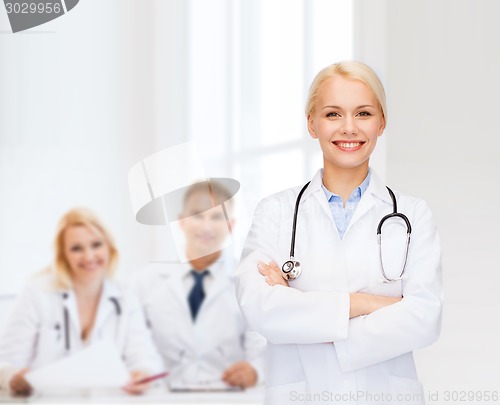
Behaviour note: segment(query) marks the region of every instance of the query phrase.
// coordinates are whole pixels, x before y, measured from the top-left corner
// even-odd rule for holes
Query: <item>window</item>
[[[230,176],[240,181],[241,187],[238,202],[244,205],[241,218],[249,220],[258,201],[265,196],[283,189],[305,183],[323,163],[318,145],[308,136],[304,114],[304,107],[309,84],[320,69],[338,60],[353,59],[353,2],[337,0],[250,0],[205,2],[197,0],[191,2],[189,41],[190,59],[188,109],[189,135],[203,153],[209,177]],[[238,239],[242,240],[248,229],[249,223],[240,224]]]

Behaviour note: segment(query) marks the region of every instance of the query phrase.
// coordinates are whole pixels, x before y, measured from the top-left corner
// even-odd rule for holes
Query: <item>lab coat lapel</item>
[[[348,225],[346,230],[346,234],[355,223],[361,218],[375,205],[376,201],[373,195],[369,191],[369,189],[367,189],[358,204]]]
[[[115,284],[111,283],[107,280],[105,280],[97,312],[96,318],[93,329],[92,336],[96,332],[100,330],[108,321],[109,317],[115,316],[118,319],[117,309],[116,305],[111,301],[116,300],[121,309],[121,294],[118,288]]]
[[[63,324],[65,328],[68,328],[70,343],[70,350],[76,347],[74,340],[77,337],[79,342],[81,339],[81,326],[78,311],[76,299],[74,292],[70,290],[62,292],[63,307],[63,311],[66,309],[68,312],[69,321],[68,325],[65,325],[65,320]],[[63,330],[63,333],[66,333],[66,330]],[[75,332],[77,333],[72,333],[72,331]]]
[[[191,314],[188,302],[188,294],[183,279],[190,268],[188,263],[177,262],[163,264],[157,278],[158,288],[155,293],[159,294],[155,303],[156,308],[164,306],[166,313],[166,317],[159,316],[158,319],[163,319],[163,324],[155,326],[158,328],[175,328],[175,337],[172,341],[170,337],[158,343],[168,351],[177,349],[181,352],[192,353],[196,353],[196,344],[193,332],[193,323],[191,319]],[[153,319],[153,322],[158,321]]]
[[[373,170],[371,170],[371,174],[370,183],[367,189],[360,200],[356,209],[353,214],[352,218],[346,230],[346,234],[350,228],[370,210],[373,208],[378,201],[383,201],[389,204],[392,204],[390,197],[386,188],[383,182]]]
[[[322,168],[316,172],[316,173],[311,182],[305,191],[301,199],[301,202],[306,202],[309,198],[313,198],[318,203],[322,210],[329,220],[333,222],[333,217],[324,192],[322,188]],[[310,205],[311,209],[315,209],[315,205]],[[311,216],[316,217],[315,213],[313,211]]]
[[[214,277],[213,282],[211,286],[208,290],[205,298],[200,309],[200,312],[205,308],[209,307],[213,301],[217,299],[218,296],[231,287],[232,280],[228,274],[226,274],[224,266],[226,264],[223,262],[217,262],[212,268],[211,273],[212,271]]]
[[[177,302],[182,309],[185,314],[191,316],[187,297],[188,293],[187,293],[184,285],[182,280],[186,273],[184,267],[181,268],[180,266],[188,266],[183,263],[181,264],[176,264],[173,266],[169,266],[165,271],[160,274],[161,280],[165,285],[168,290],[167,294],[172,297],[172,300]]]

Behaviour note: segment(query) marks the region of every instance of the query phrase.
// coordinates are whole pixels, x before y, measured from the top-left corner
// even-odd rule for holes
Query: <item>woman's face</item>
[[[312,138],[318,139],[323,153],[325,169],[328,167],[334,169],[350,169],[364,167],[368,168],[369,158],[375,147],[378,137],[382,134],[385,127],[385,121],[376,98],[366,85],[360,81],[346,79],[340,76],[336,76],[323,82],[319,90],[313,112],[308,116],[308,129]]]
[[[110,254],[109,246],[103,235],[88,228],[82,225],[68,227],[65,231],[63,239],[64,241],[64,255],[71,271],[72,280],[75,282],[80,282],[84,283],[98,280],[104,278],[107,269],[109,264]]]

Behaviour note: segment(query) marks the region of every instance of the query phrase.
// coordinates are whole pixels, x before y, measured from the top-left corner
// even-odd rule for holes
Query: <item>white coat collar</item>
[[[92,337],[106,322],[109,316],[120,316],[123,310],[122,299],[122,292],[116,283],[109,279],[105,279],[103,285],[103,289],[99,303],[95,321],[91,333]],[[68,310],[70,321],[77,333],[76,335],[80,338],[82,332],[75,293],[71,288],[66,290],[59,290],[63,300],[63,306]]]
[[[106,323],[109,317],[115,317],[119,319],[122,316],[123,308],[122,292],[117,283],[106,279],[104,283],[103,289],[95,321],[92,332],[92,336]]]
[[[190,312],[187,299],[187,293],[183,282],[184,278],[188,276],[192,268],[189,262],[185,263],[180,262],[158,263],[154,263],[159,267],[156,274],[170,291],[171,294],[179,301],[181,306],[185,308],[186,314]],[[233,275],[227,270],[234,262],[230,260],[230,256],[225,250],[219,259],[208,267],[209,272],[214,279],[202,306],[205,306],[227,288],[232,281]],[[234,270],[235,266],[231,269]]]
[[[347,227],[346,232],[362,217],[379,201],[392,205],[392,201],[387,189],[377,174],[370,168],[371,174],[370,183],[362,197]],[[323,169],[319,169],[316,173],[303,195],[301,201],[307,201],[310,196],[313,196],[321,207],[323,212],[330,221],[334,222],[325,194],[322,188]]]
[[[378,175],[371,170],[371,174],[370,183],[367,189],[363,195],[356,208],[346,230],[346,234],[352,226],[379,202],[381,201],[387,205],[392,206],[392,200],[386,187]],[[387,213],[391,212],[388,209]]]
[[[213,263],[207,267],[211,278],[211,285],[207,292],[206,296],[200,309],[200,313],[202,312],[202,308],[206,307],[212,301],[223,292],[227,290],[228,286],[232,283],[233,275],[229,273],[228,268],[233,263],[230,259],[230,256],[227,251],[223,251],[220,257]],[[180,278],[188,277],[192,269],[189,263],[183,263],[179,272]],[[180,297],[186,301],[186,295]]]
[[[381,200],[390,204],[392,204],[392,201],[386,187],[380,178],[372,168],[370,168],[371,176],[369,185],[367,189],[364,194],[370,194]],[[315,174],[306,190],[305,190],[301,200],[305,201],[310,196],[319,192],[323,193],[322,187],[323,169],[321,168]]]
[[[380,177],[376,173],[373,169],[370,168],[371,174],[370,183],[365,193],[369,193],[378,199],[392,205],[392,200],[386,186]]]
[[[308,186],[304,192],[301,199],[302,201],[306,201],[309,197],[310,196],[319,191],[323,192],[321,187],[322,185],[323,169],[319,169],[311,180]],[[302,185],[301,188],[303,187]]]

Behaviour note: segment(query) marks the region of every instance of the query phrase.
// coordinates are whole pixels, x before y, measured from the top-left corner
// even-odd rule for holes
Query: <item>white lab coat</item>
[[[121,353],[128,369],[155,373],[161,371],[162,363],[150,336],[137,298],[132,291],[115,281],[105,280],[94,326],[90,335],[86,342],[82,341],[76,298],[72,290],[63,290],[55,288],[55,278],[52,273],[42,272],[32,278],[18,298],[13,311],[0,339],[0,388],[6,390],[13,374],[23,368],[38,369],[102,339],[112,339]],[[68,329],[70,350],[66,349],[64,307],[69,315]],[[117,300],[118,306],[111,299]]]
[[[297,226],[295,257],[302,265],[302,276],[290,282],[290,287],[268,286],[257,270],[257,262],[273,259],[279,266],[289,258],[290,244],[294,206],[300,187],[283,191],[262,200],[256,210],[237,273],[236,288],[239,304],[250,326],[269,340],[266,382],[266,404],[319,404],[334,400],[338,403],[424,403],[422,387],[417,377],[412,351],[429,345],[437,339],[440,331],[442,303],[441,259],[438,235],[430,210],[425,202],[396,192],[398,211],[408,216],[413,228],[405,280],[389,284],[382,283],[376,232],[380,219],[392,211],[392,202],[385,186],[373,171],[369,186],[363,195],[341,241],[322,187],[322,174],[320,169],[302,196]],[[391,220],[382,229],[384,265],[390,278],[398,276],[402,265],[406,228],[401,220]],[[360,292],[405,298],[401,302],[349,321],[349,292]]]
[[[266,341],[263,337],[248,329],[237,304],[234,289],[234,271],[236,264],[223,256],[221,260],[208,268],[214,278],[205,290],[206,295],[197,315],[196,322],[192,321],[186,288],[183,277],[189,269],[189,263],[152,263],[138,272],[134,280],[148,323],[151,329],[155,343],[163,357],[166,368],[171,374],[171,382],[198,383],[220,381],[222,373],[231,365],[239,361],[248,361],[257,372],[259,381],[263,378],[264,370]]]

